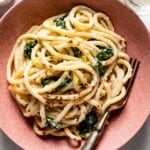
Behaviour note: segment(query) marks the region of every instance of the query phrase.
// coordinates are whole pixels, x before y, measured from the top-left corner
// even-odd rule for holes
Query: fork
[[[130,63],[133,69],[132,76],[129,80],[126,85],[126,89],[127,93],[126,92],[125,100],[119,104],[119,107],[115,107],[115,105],[116,103],[111,105],[107,110],[102,116],[100,120],[98,122],[95,130],[91,132],[90,136],[88,138],[82,148],[82,150],[94,150],[96,147],[96,145],[102,136],[103,130],[104,132],[104,127],[109,116],[112,111],[118,110],[122,108],[124,108],[124,107],[126,104],[128,100],[131,90],[134,81],[139,67],[140,61],[138,59],[132,58],[130,59]]]

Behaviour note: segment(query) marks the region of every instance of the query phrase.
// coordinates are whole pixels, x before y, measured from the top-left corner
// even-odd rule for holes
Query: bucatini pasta
[[[115,32],[111,21],[107,15],[101,12],[97,12],[85,6],[80,5],[72,8],[69,12],[52,17],[46,20],[40,26],[34,26],[26,33],[19,37],[12,51],[8,61],[7,70],[7,77],[9,84],[9,89],[25,117],[33,117],[34,121],[33,128],[36,134],[41,135],[67,136],[72,139],[79,140],[86,138],[93,129],[98,119],[107,109],[110,105],[116,103],[122,101],[126,93],[125,85],[132,74],[132,69],[129,61],[129,57],[125,52],[125,40]]]

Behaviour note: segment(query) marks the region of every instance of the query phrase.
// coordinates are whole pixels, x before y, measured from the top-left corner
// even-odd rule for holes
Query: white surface
[[[137,133],[135,137],[129,141],[126,145],[121,148],[120,150],[150,150],[150,118],[149,118],[144,125],[141,130]],[[0,150],[21,150],[18,146],[11,141],[7,136],[3,134],[1,130],[0,132]],[[148,28],[150,28],[150,16],[141,16],[143,21],[145,22]],[[0,6],[0,17],[1,17],[3,13],[7,10],[9,6],[14,4],[12,2],[10,5],[5,8],[1,8]],[[14,3],[18,2],[20,0],[14,0]]]
[[[131,7],[136,13],[140,15],[140,14],[143,15],[149,14],[150,16],[150,0],[125,0],[125,3]]]

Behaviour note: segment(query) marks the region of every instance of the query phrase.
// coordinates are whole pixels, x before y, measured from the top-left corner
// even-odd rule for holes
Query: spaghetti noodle
[[[17,41],[9,58],[7,68],[7,77],[9,84],[9,89],[25,117],[34,117],[34,123],[33,127],[36,134],[41,135],[67,136],[72,139],[80,140],[84,137],[87,137],[99,118],[112,104],[116,103],[116,107],[118,102],[122,101],[126,93],[125,84],[131,76],[132,72],[132,69],[129,63],[129,57],[125,52],[125,41],[121,36],[114,32],[114,28],[110,19],[103,13],[95,11],[85,6],[80,5],[73,8],[67,13],[52,17],[43,22],[43,24],[39,26],[34,26],[26,33],[20,36]]]

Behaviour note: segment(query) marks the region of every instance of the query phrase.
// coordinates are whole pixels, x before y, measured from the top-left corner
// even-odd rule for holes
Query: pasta
[[[29,31],[18,38],[9,58],[7,66],[7,79],[9,83],[9,89],[10,91],[25,117],[32,117],[34,120],[33,128],[36,134],[41,135],[67,136],[72,139],[79,141],[83,138],[86,138],[93,129],[99,117],[113,104],[119,107],[119,102],[124,100],[126,93],[125,85],[132,74],[132,69],[129,61],[129,57],[125,52],[125,47],[126,47],[124,38],[114,32],[114,28],[111,21],[107,15],[101,12],[96,12],[90,8],[80,5],[74,7],[67,13],[52,17],[44,21],[41,25],[32,27]]]

